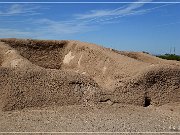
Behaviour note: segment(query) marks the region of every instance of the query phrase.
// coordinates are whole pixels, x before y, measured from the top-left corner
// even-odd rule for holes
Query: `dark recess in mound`
[[[2,60],[2,56],[0,54],[0,67],[3,61]]]
[[[150,97],[145,97],[144,103],[144,107],[149,107],[147,106],[151,105],[151,101]]]

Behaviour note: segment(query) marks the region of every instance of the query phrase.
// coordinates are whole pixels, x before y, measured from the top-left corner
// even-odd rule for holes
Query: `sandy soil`
[[[96,106],[82,106],[80,105],[57,107],[46,108],[42,109],[38,108],[26,109],[19,111],[0,112],[0,131],[3,132],[171,132],[175,133],[180,132],[180,107],[179,103],[175,103],[169,104],[159,107],[154,107],[150,106],[146,108],[134,106],[130,105],[116,104],[111,105],[103,103]]]

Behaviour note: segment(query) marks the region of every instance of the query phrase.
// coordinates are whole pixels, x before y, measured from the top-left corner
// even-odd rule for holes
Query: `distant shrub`
[[[180,61],[180,56],[179,55],[171,54],[166,54],[162,55],[158,55],[157,57],[164,59],[171,60],[175,60]]]
[[[149,52],[143,51],[142,52],[146,54],[151,54]]]

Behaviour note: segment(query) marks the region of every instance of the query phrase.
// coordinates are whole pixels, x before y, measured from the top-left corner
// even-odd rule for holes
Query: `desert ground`
[[[115,50],[110,48],[106,48],[95,44],[69,40],[43,40],[21,39],[0,39],[0,133],[30,133],[41,132],[50,134],[57,132],[64,134],[141,134],[180,134],[180,63],[177,61],[164,60],[148,54],[140,52],[128,52]]]

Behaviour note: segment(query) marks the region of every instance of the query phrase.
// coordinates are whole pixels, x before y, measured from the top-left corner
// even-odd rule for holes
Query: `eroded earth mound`
[[[85,104],[98,104],[99,102],[124,103],[142,106],[155,105],[161,105],[172,102],[180,102],[180,62],[163,60],[147,54],[135,52],[124,52],[106,48],[93,44],[76,41],[50,41],[26,39],[0,39],[0,45],[0,108],[5,111],[10,110],[21,109],[31,107],[43,107],[55,105],[61,106],[66,105]]]

